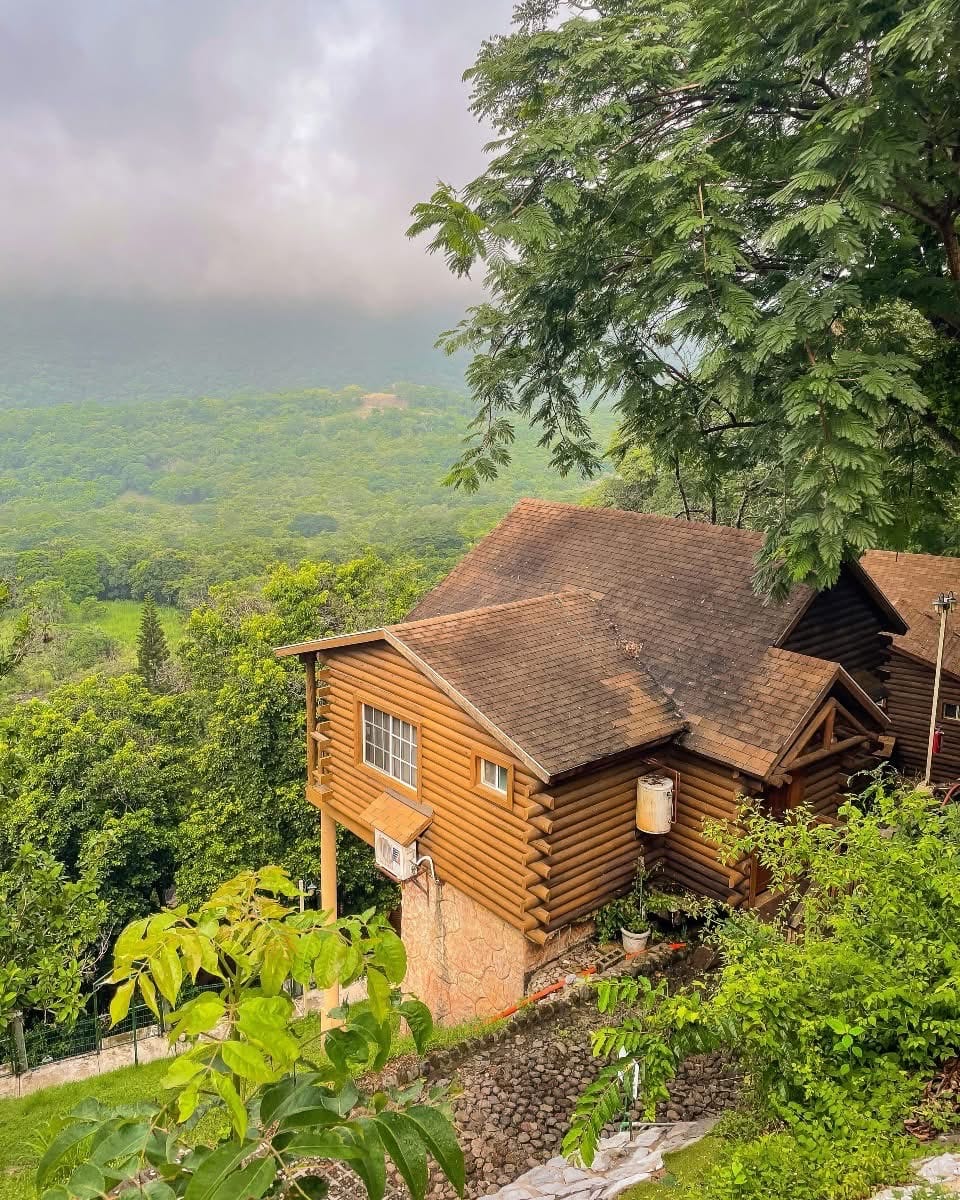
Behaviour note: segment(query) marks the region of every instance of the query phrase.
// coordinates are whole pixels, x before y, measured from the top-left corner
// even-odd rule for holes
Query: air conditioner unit
[[[417,850],[416,843],[403,845],[379,830],[375,829],[375,860],[378,867],[396,881],[403,881],[415,876],[417,868]]]
[[[653,834],[665,834],[670,832],[675,816],[674,804],[675,800],[673,779],[665,776],[649,775],[637,779],[636,825],[642,831]]]

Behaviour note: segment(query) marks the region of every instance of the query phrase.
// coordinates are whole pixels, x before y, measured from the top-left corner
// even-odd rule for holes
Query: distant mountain
[[[369,389],[386,388],[397,379],[415,379],[421,384],[457,388],[462,387],[464,359],[451,359],[433,347],[437,334],[457,321],[460,310],[423,311],[407,315],[372,315],[349,307],[317,304],[279,305],[113,302],[84,300],[0,302],[0,408],[21,408],[87,401],[105,403],[293,390],[319,386],[336,389],[354,383]]]

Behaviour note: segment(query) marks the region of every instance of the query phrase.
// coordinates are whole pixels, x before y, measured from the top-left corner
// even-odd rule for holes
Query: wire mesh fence
[[[166,1035],[168,1023],[162,1008],[159,1019],[144,1003],[132,1004],[125,1018],[115,1025],[110,1025],[109,1004],[113,989],[108,986],[96,988],[89,993],[81,1013],[72,1024],[48,1022],[39,1014],[30,1014],[9,1026],[0,1048],[3,1070],[8,1073],[22,1074],[37,1067],[90,1054],[98,1054],[104,1049],[127,1044],[133,1045],[133,1062],[138,1062],[138,1045],[149,1039]],[[177,1002],[182,1004],[202,992],[217,989],[218,984],[184,986]]]

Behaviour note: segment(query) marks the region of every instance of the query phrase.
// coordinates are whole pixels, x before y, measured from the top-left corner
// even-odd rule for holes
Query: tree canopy
[[[843,560],[877,544],[940,549],[944,500],[957,481],[960,407],[955,386],[960,348],[960,87],[960,10],[943,0],[828,0],[743,5],[742,0],[587,0],[563,20],[559,0],[528,0],[517,8],[513,32],[485,43],[472,70],[473,110],[496,130],[486,171],[460,189],[445,183],[415,209],[411,235],[432,231],[431,245],[459,275],[483,264],[488,295],[444,341],[475,352],[467,375],[478,408],[471,437],[450,481],[471,490],[507,465],[518,422],[538,428],[557,468],[591,473],[601,459],[585,411],[599,397],[614,396],[622,423],[618,452],[649,446],[661,471],[709,496],[736,482],[752,522],[768,531],[757,583],[779,590],[795,579],[828,586]]]

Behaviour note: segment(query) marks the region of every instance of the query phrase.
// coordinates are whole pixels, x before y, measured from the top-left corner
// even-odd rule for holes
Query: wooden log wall
[[[803,803],[810,806],[815,817],[828,818],[836,815],[846,788],[847,773],[843,756],[837,756],[812,765],[805,770],[804,786],[801,799]]]
[[[573,920],[586,915],[629,888],[641,855],[648,870],[663,857],[664,849],[655,838],[639,838],[635,822],[637,777],[651,770],[638,755],[608,768],[586,772],[563,784],[552,786],[552,830],[543,840],[550,871],[548,893],[543,903],[548,915],[547,928],[552,931]]]
[[[783,644],[783,648],[841,664],[874,699],[882,696],[887,670],[890,638],[883,631],[884,617],[871,598],[848,571],[844,570],[835,586],[817,596]]]
[[[890,657],[887,710],[891,723],[891,731],[896,737],[893,761],[907,776],[922,776],[925,770],[935,669],[895,650]],[[960,778],[960,722],[943,719],[941,714],[937,723],[944,733],[942,752],[933,758],[933,781],[950,782]],[[960,703],[960,682],[945,673],[941,680],[940,702],[942,711],[943,702]]]
[[[661,762],[679,773],[679,790],[677,795],[676,820],[671,831],[665,838],[667,875],[700,893],[725,902],[738,878],[737,872],[719,862],[716,845],[705,838],[702,831],[704,819],[735,820],[741,794],[751,790],[747,780],[737,775],[731,767],[718,764],[675,746],[661,756]]]
[[[506,760],[505,750],[396,651],[384,642],[340,649],[327,662],[323,732],[329,739],[325,773],[330,793],[322,802],[335,818],[371,844],[374,832],[360,819],[365,808],[386,788],[405,794],[434,810],[434,820],[418,841],[418,852],[432,856],[438,875],[500,916],[503,920],[539,940],[538,930],[544,923],[540,896],[530,888],[542,888],[543,850],[533,845],[544,833],[528,817],[549,828],[548,808],[533,795],[542,785],[521,762],[513,761],[513,803],[505,804],[484,794],[474,786],[474,753],[489,749],[500,762]],[[357,707],[364,700],[419,726],[418,788],[415,796],[393,779],[361,762]]]

